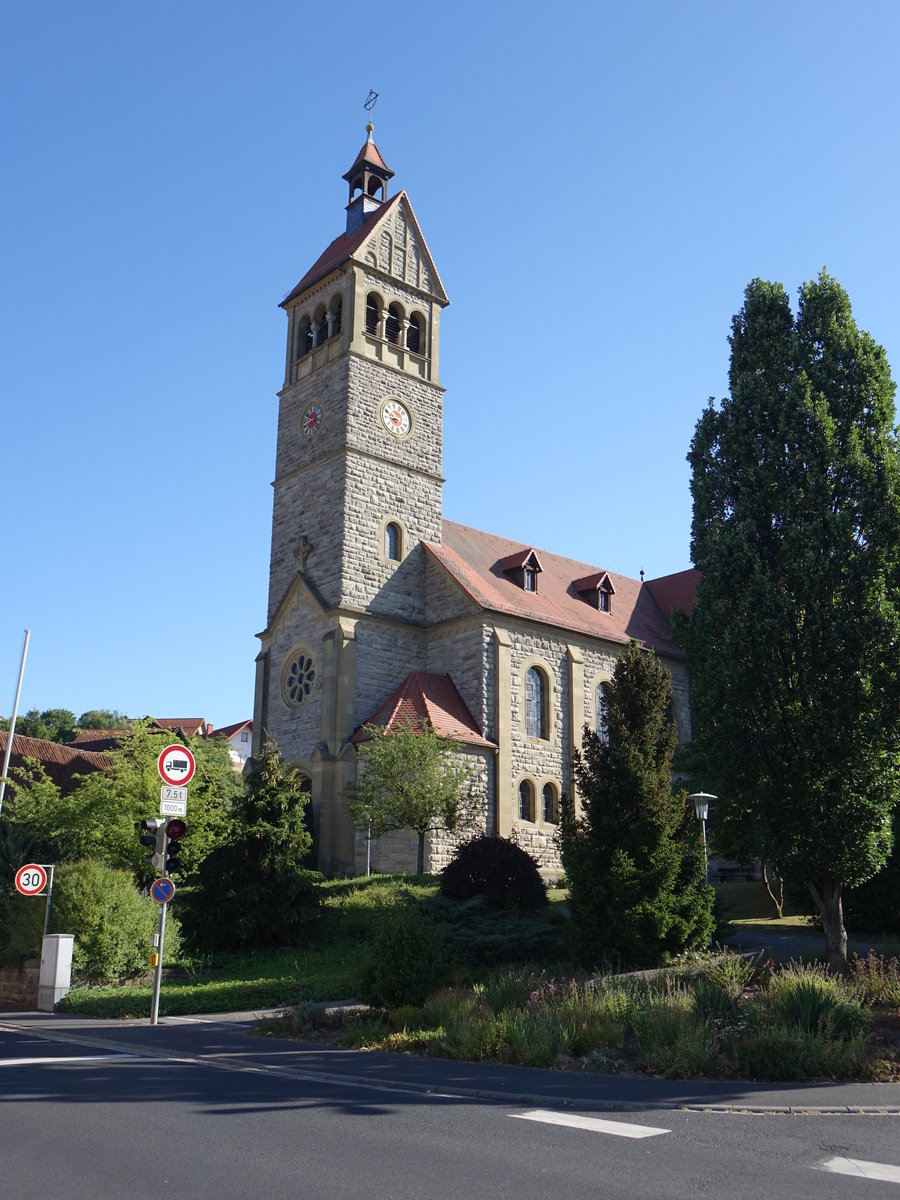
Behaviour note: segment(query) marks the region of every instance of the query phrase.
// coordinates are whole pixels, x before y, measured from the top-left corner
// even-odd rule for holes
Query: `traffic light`
[[[165,826],[165,833],[167,838],[165,860],[165,874],[169,876],[178,870],[180,853],[182,848],[181,840],[186,831],[185,822],[179,818],[171,818]]]
[[[152,851],[145,856],[145,861],[150,862],[158,873],[164,872],[166,863],[166,821],[162,819],[143,819],[138,827],[141,835],[139,839],[141,844]]]

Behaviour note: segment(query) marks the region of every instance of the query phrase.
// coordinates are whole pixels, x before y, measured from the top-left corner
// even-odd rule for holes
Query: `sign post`
[[[160,813],[163,817],[181,818],[187,814],[187,785],[195,773],[196,765],[194,757],[189,748],[177,742],[166,747],[158,756],[158,772],[163,782],[161,790]],[[151,1009],[151,1025],[157,1025],[162,974],[167,907],[176,890],[175,885],[169,877],[163,876],[151,885],[150,896],[160,907],[158,926],[151,963],[155,967]],[[169,837],[167,832],[163,844],[162,864],[165,870],[169,854]],[[179,832],[173,830],[173,846],[177,846],[177,839],[185,829],[182,821],[172,821],[171,825],[178,824],[182,827]]]
[[[38,896],[45,893],[43,888],[47,887],[46,896],[45,917],[43,935],[47,935],[52,894],[55,864],[46,865],[31,863],[20,868],[17,872],[15,878],[15,886],[21,894],[29,896]]]

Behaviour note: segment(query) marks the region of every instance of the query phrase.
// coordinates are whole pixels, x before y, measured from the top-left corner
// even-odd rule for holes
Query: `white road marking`
[[[819,1169],[833,1173],[896,1183],[900,1183],[900,1166],[846,1158],[841,1156],[836,1156],[819,1164]]]
[[[630,1138],[647,1138],[671,1132],[667,1129],[637,1125],[562,1112],[538,1109],[524,1113],[510,1114],[516,1118],[582,1129]]]
[[[114,1053],[110,1054],[73,1056],[35,1057],[8,1059],[0,1059],[0,1067],[17,1067],[39,1065],[55,1065],[69,1063],[83,1063],[105,1061],[136,1061],[144,1056],[139,1055],[123,1053]]]

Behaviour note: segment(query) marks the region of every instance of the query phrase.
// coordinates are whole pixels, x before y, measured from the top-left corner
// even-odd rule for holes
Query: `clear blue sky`
[[[781,280],[791,293],[825,266],[849,291],[857,322],[885,346],[896,375],[900,368],[900,188],[898,170],[900,6],[893,1],[615,4],[602,2],[405,4],[161,3],[149,6],[48,0],[7,6],[0,56],[4,184],[0,195],[5,569],[0,604],[0,713],[11,710],[24,627],[33,630],[20,709],[110,707],[135,715],[202,716],[221,725],[251,716],[256,635],[265,623],[277,398],[283,376],[285,317],[276,305],[343,226],[347,169],[364,141],[366,92],[376,89],[375,140],[413,205],[452,301],[442,321],[445,516],[618,572],[656,576],[689,566],[690,501],[685,453],[707,397],[725,393],[730,320],[753,276]]]

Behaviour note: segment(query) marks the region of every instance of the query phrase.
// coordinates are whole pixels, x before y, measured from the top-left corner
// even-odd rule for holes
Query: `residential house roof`
[[[13,738],[10,767],[23,767],[25,758],[33,758],[41,762],[48,776],[63,791],[73,790],[75,777],[110,768],[113,761],[107,754],[83,749],[72,745],[65,745],[17,734]],[[0,754],[5,755],[9,736],[8,732],[0,731]]]

